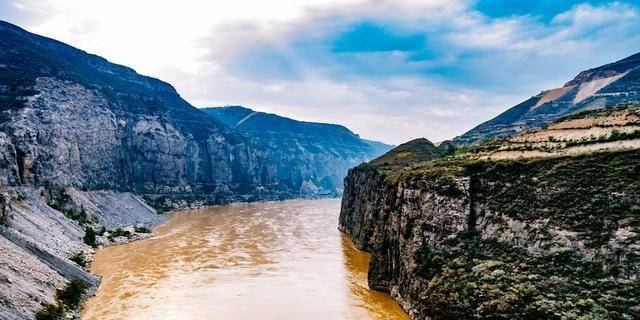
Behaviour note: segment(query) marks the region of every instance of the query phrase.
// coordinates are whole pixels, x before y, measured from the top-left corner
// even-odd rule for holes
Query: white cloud
[[[473,0],[392,1],[358,0],[326,1],[321,0],[227,1],[166,1],[8,0],[18,6],[15,10],[31,16],[22,26],[34,32],[52,37],[172,83],[185,98],[197,106],[239,104],[300,119],[344,124],[365,137],[398,144],[412,137],[424,136],[435,141],[451,138],[538,92],[561,84],[583,69],[613,61],[640,50],[640,22],[637,8],[617,3],[600,6],[579,5],[545,23],[531,16],[515,16],[493,20],[472,9]],[[434,55],[428,59],[409,61],[410,54],[405,52],[371,53],[364,54],[332,53],[328,41],[351,25],[363,21],[373,22],[392,27],[399,33],[423,33],[428,44],[426,52]]]

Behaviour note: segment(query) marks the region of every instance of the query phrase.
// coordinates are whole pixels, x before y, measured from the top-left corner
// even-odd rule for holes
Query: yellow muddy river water
[[[154,230],[158,235],[153,238],[124,245],[100,249],[95,256],[92,271],[103,278],[96,295],[86,303],[81,319],[323,319],[408,319],[399,306],[384,293],[369,290],[367,286],[367,272],[369,255],[354,248],[350,240],[336,229],[341,201],[334,199],[276,202],[224,206],[174,213],[170,222]]]

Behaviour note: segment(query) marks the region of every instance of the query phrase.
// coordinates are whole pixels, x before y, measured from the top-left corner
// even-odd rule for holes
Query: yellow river
[[[156,236],[150,239],[97,250],[91,270],[102,277],[102,282],[95,296],[86,303],[81,319],[281,319],[408,319],[401,309],[387,294],[369,290],[367,286],[367,271],[369,255],[354,248],[350,240],[336,229],[341,201],[333,199],[277,202],[223,206],[174,213],[169,223],[155,229]]]

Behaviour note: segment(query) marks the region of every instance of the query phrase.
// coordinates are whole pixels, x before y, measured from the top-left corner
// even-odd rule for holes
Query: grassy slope
[[[521,221],[529,225],[542,221],[547,223],[542,229],[534,230],[543,242],[550,227],[575,234],[594,255],[589,257],[571,248],[552,246],[536,253],[529,252],[522,246],[499,240],[502,230],[488,236],[472,231],[453,238],[435,247],[423,246],[413,258],[417,266],[415,275],[429,282],[426,292],[419,295],[419,303],[433,319],[475,318],[502,319],[640,319],[640,283],[637,278],[640,264],[640,190],[640,150],[632,150],[583,154],[579,156],[496,161],[480,160],[472,156],[474,149],[460,156],[423,162],[435,154],[432,145],[412,141],[365,165],[385,172],[389,176],[388,183],[412,179],[429,179],[440,182],[459,176],[476,176],[481,182],[481,196],[486,210],[493,212],[507,230],[506,219]],[[580,114],[571,118],[602,116],[609,114],[610,110]],[[617,237],[616,232],[622,230],[630,231],[630,237]],[[454,194],[443,189],[442,195]]]

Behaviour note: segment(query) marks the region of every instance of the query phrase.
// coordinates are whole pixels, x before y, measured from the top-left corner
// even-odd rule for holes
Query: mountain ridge
[[[562,87],[544,91],[505,111],[492,119],[484,122],[460,136],[453,139],[456,144],[463,145],[469,145],[496,137],[503,137],[542,127],[564,116],[584,110],[600,109],[626,103],[640,103],[640,52],[617,61],[580,72],[575,78],[569,81]]]
[[[0,124],[4,140],[6,177],[1,180],[6,185],[43,185],[84,189],[104,188],[158,195],[186,195],[196,193],[209,195],[204,201],[211,203],[252,199],[276,199],[314,195],[302,187],[322,185],[328,194],[340,194],[342,178],[348,168],[327,168],[327,164],[312,159],[302,151],[295,157],[285,154],[281,144],[267,144],[225,124],[185,101],[170,84],[154,78],[138,74],[131,68],[111,63],[105,59],[49,38],[33,34],[3,21],[0,25],[0,102],[2,106]],[[356,165],[375,156],[363,148],[360,152],[345,153],[342,166]],[[340,128],[352,134],[348,129],[337,125],[331,128]]]
[[[637,271],[640,267],[640,140],[640,105],[623,105],[614,107],[576,113],[558,120],[546,128],[527,132],[505,139],[493,139],[459,149],[453,154],[442,157],[427,156],[405,162],[406,152],[420,149],[409,143],[404,151],[391,153],[370,162],[399,163],[403,165],[388,168],[365,164],[351,170],[346,178],[338,228],[347,234],[357,247],[372,253],[369,265],[368,284],[370,288],[388,292],[413,319],[635,319],[640,317],[640,278]]]

